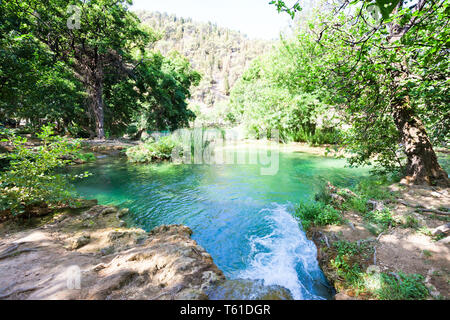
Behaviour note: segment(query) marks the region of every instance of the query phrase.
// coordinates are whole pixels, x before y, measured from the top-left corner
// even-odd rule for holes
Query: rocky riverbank
[[[278,286],[265,286],[260,282],[241,280],[227,280],[215,264],[211,256],[191,238],[192,232],[188,227],[180,225],[161,226],[147,232],[141,229],[125,227],[125,223],[122,219],[128,212],[111,206],[91,205],[91,207],[77,210],[70,209],[56,214],[35,218],[24,226],[24,222],[6,221],[0,224],[0,299],[40,299],[137,300],[158,300],[177,299],[188,300],[217,299],[291,299],[290,291]]]
[[[395,184],[389,187],[394,199],[384,201],[369,201],[370,212],[364,215],[356,210],[350,210],[343,205],[347,199],[354,196],[350,190],[336,188],[328,184],[328,190],[335,207],[340,208],[343,220],[341,225],[312,226],[307,232],[308,237],[315,242],[318,249],[318,259],[323,272],[337,291],[336,300],[394,298],[405,299],[416,299],[415,295],[421,288],[425,288],[422,298],[429,299],[450,299],[450,233],[449,214],[450,203],[449,190],[431,187],[420,187]],[[390,212],[392,219],[384,230],[380,229],[366,218],[371,215],[371,213]],[[389,290],[398,292],[390,296]]]
[[[125,228],[121,217],[125,212],[113,207],[97,205],[81,213],[66,212],[54,216],[51,221],[38,227],[11,233],[10,222],[1,225],[0,267],[0,299],[207,299],[205,291],[214,284],[225,279],[223,274],[214,263],[210,255],[190,237],[192,233],[188,227],[177,225],[159,227],[148,233],[143,230],[134,228]]]

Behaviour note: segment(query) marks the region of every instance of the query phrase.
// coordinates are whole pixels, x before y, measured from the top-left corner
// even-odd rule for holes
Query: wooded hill
[[[228,100],[230,90],[243,73],[253,59],[265,52],[272,47],[272,41],[250,39],[243,33],[220,27],[212,23],[204,23],[196,22],[189,18],[183,18],[165,13],[138,11],[136,13],[142,22],[161,34],[162,39],[154,44],[154,49],[159,50],[165,55],[172,51],[178,51],[189,59],[193,68],[202,74],[202,79],[199,86],[192,88],[192,96],[191,103],[202,108],[212,106],[219,101]]]

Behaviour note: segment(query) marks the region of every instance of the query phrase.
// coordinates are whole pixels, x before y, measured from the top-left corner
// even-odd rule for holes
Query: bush
[[[96,160],[96,156],[92,153],[88,153],[78,152],[74,154],[73,157],[74,160],[79,160],[83,162],[91,162]]]
[[[172,151],[178,144],[178,142],[173,136],[161,137],[158,141],[152,142],[147,142],[134,147],[129,148],[126,152],[129,161],[136,163],[144,163],[165,160],[170,160],[172,155]]]
[[[10,132],[2,134],[8,136],[2,141],[11,143],[15,150],[5,156],[9,159],[9,164],[5,171],[0,173],[0,212],[16,216],[26,212],[33,207],[44,204],[49,205],[64,202],[70,202],[72,198],[71,186],[68,181],[68,176],[55,173],[55,169],[66,165],[71,162],[70,158],[72,154],[79,152],[80,144],[78,141],[71,141],[57,136],[53,136],[53,130],[51,126],[44,126],[41,132],[37,135],[42,141],[42,145],[34,148],[26,147],[27,139],[18,136]]]
[[[358,244],[353,242],[343,241],[338,241],[333,243],[333,247],[336,251],[336,255],[335,258],[330,260],[331,266],[336,270],[336,274],[343,280],[342,285],[345,287],[361,288],[362,284],[362,277],[364,273],[360,264],[359,265],[360,255],[365,254],[368,249],[364,244],[358,246]]]
[[[307,230],[313,224],[319,226],[329,225],[336,224],[342,224],[343,220],[339,211],[335,209],[330,205],[319,202],[311,203],[301,203],[297,206],[295,215],[300,218],[303,226]]]
[[[364,217],[366,220],[377,225],[381,230],[381,232],[386,230],[390,227],[395,225],[396,223],[395,219],[393,218],[391,213],[390,210],[385,208],[384,210],[376,211],[372,211],[365,214]]]

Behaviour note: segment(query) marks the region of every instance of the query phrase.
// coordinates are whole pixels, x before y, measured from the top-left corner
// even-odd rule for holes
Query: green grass
[[[429,292],[424,283],[424,276],[417,274],[406,274],[399,272],[396,277],[394,274],[381,273],[380,278],[380,287],[373,292],[380,300],[420,300],[425,299],[429,296]]]
[[[387,187],[398,180],[397,177],[395,177],[384,175],[374,175],[364,179],[359,182],[354,191],[356,193],[362,198],[368,199],[379,200],[386,200],[394,198],[394,194]]]
[[[420,228],[420,224],[418,219],[417,219],[412,215],[411,214],[406,216],[405,221],[402,225],[403,228],[407,228],[418,229]]]
[[[362,243],[358,246],[356,242],[342,241],[338,241],[332,244],[335,251],[335,257],[330,260],[330,264],[338,277],[339,281],[338,285],[339,289],[351,289],[357,296],[362,295],[370,297],[374,297],[381,300],[418,300],[425,299],[429,296],[429,292],[424,282],[424,277],[417,274],[407,274],[400,272],[396,274],[392,273],[380,272],[368,273],[363,270],[370,260],[373,254],[373,247],[367,243]]]
[[[372,223],[378,226],[381,230],[381,232],[386,230],[390,227],[396,225],[397,223],[393,217],[389,209],[386,208],[380,211],[374,211],[368,212],[364,214],[364,218],[367,222]]]

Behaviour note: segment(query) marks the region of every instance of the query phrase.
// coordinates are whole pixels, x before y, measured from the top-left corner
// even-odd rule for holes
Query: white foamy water
[[[240,272],[239,277],[244,279],[263,280],[265,285],[278,285],[289,289],[294,299],[300,300],[323,299],[323,298],[313,293],[313,273],[317,274],[320,270],[317,261],[317,250],[313,242],[307,239],[305,234],[299,227],[299,223],[288,211],[286,205],[273,204],[273,208],[267,209],[263,209],[261,213],[266,212],[267,216],[265,218],[270,226],[272,233],[261,237],[254,236],[250,237],[251,252],[250,254],[251,260],[247,269]]]

